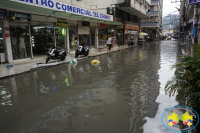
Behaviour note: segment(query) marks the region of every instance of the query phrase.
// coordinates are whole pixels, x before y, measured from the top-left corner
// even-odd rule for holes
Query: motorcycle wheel
[[[46,61],[46,65],[50,59],[50,57],[47,57]]]
[[[88,56],[89,52],[85,52],[85,56]]]
[[[78,58],[79,54],[78,55],[78,51],[75,56],[75,58]]]
[[[66,54],[63,54],[61,58],[61,61],[64,61],[66,58]]]

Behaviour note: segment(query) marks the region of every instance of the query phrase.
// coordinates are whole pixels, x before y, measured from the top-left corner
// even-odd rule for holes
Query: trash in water
[[[92,60],[91,63],[93,65],[97,65],[101,62],[97,60],[96,60]]]
[[[72,65],[77,65],[78,61],[76,59],[72,59],[69,63]]]

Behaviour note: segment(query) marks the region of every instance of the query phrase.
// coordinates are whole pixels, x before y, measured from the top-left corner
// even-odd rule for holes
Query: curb
[[[69,63],[71,61],[63,61],[65,62],[61,61],[63,62],[56,62],[56,64],[55,65],[41,66],[40,66],[36,68],[30,68],[29,70],[25,70],[25,71],[14,74],[8,75],[1,77],[0,78],[1,79],[2,79],[6,78],[11,77],[25,73],[30,72],[41,70],[43,69],[52,67],[60,65]],[[76,59],[78,60],[82,60],[94,57],[103,55],[116,52],[124,50],[130,48],[128,47],[126,48],[124,48],[119,50],[115,50],[110,52],[102,53],[97,55],[84,57],[78,58]],[[42,62],[37,62],[39,63],[35,63],[35,65],[40,63]]]

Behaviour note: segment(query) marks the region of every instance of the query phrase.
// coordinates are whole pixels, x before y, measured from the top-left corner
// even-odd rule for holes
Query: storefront
[[[100,23],[99,26],[98,34],[99,38],[99,47],[106,47],[106,42],[108,37],[110,36],[113,42],[113,46],[118,45],[118,39],[119,39],[115,26],[116,25],[112,25]]]
[[[90,22],[84,21],[82,21],[80,25],[78,27],[78,32],[79,40],[79,44],[83,46],[89,46],[90,47],[91,46],[90,41]]]
[[[45,21],[45,16],[33,15],[16,12],[9,12],[9,22],[10,34],[12,51],[13,59],[14,60],[22,59],[27,58],[32,58],[38,55],[46,55],[46,53],[51,46],[62,47],[66,48],[66,33],[67,21],[65,20],[58,20],[55,18],[48,17],[48,22]]]
[[[4,57],[7,57],[7,61],[10,63],[14,62],[18,60],[29,58],[31,59],[41,55],[45,55],[50,46],[62,47],[66,48],[67,52],[73,51],[75,48],[75,38],[77,37],[80,45],[84,45],[93,48],[98,48],[98,40],[100,36],[98,32],[98,23],[105,22],[103,23],[110,24],[112,23],[118,25],[122,23],[118,22],[113,22],[113,15],[104,14],[82,8],[67,4],[68,3],[61,3],[55,0],[53,0],[44,7],[41,3],[37,3],[30,1],[20,1],[6,0],[2,0],[0,4],[5,5],[2,10],[6,11],[5,15],[8,14],[8,18],[5,22],[5,18],[0,11],[0,53],[4,53]],[[116,43],[117,37],[114,26],[108,24],[105,29],[109,29],[106,31],[106,38],[104,35],[104,45],[108,35],[109,37],[109,34]],[[7,32],[8,37],[4,37],[5,27],[8,31]],[[60,23],[67,24],[67,25],[60,25]],[[77,9],[75,13],[74,10],[70,9]],[[71,20],[70,24],[67,22]],[[16,6],[12,6],[14,3]],[[81,12],[78,12],[80,8]]]
[[[123,35],[122,37],[123,33],[122,34],[123,30],[123,26],[117,26],[118,35],[120,39],[119,39],[121,43],[126,45],[129,43],[130,39],[131,39],[135,42],[137,42],[137,34],[139,30],[139,27],[137,26],[129,25],[125,25],[124,36],[124,43],[122,41]]]
[[[4,32],[3,21],[6,20],[7,20],[6,11],[7,10],[4,10],[0,9],[0,63],[6,62],[5,53],[6,53],[5,48],[4,38],[3,35],[4,37]]]

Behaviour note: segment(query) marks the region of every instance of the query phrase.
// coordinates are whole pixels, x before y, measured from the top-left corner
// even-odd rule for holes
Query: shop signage
[[[3,33],[3,37],[7,38],[8,36],[9,38],[9,34],[5,33],[4,35]]]
[[[189,1],[189,5],[191,5],[200,4],[200,0],[187,0]]]
[[[7,12],[7,11],[3,9],[0,9],[0,20],[7,20],[7,14],[6,16]]]
[[[113,21],[113,16],[111,15],[100,13],[95,11],[89,10],[79,7],[71,5],[61,2],[59,2],[55,0],[8,0],[10,1],[19,2],[17,3],[27,4],[33,6],[35,6],[43,8],[51,9],[55,11],[55,10],[57,11],[61,11],[74,14],[84,16],[100,19],[106,20],[109,21]]]
[[[106,24],[102,23],[100,23],[100,28],[106,28]]]
[[[4,27],[5,32],[6,31],[9,31],[11,29],[8,27]]]
[[[9,12],[9,14],[10,20],[15,21],[21,21],[25,22],[30,21],[30,17],[31,18],[29,14],[17,13],[13,12]]]
[[[139,27],[129,25],[125,25],[125,29],[130,30],[139,30]],[[122,24],[121,26],[117,26],[117,29],[123,29],[123,28]]]
[[[84,21],[82,21],[82,26],[90,26],[90,22]]]
[[[57,20],[57,26],[66,27],[68,26],[68,21],[66,20]]]
[[[122,19],[117,17],[116,18],[115,16],[113,21],[118,22],[122,22]]]

